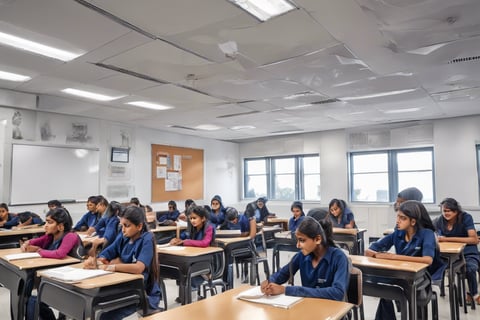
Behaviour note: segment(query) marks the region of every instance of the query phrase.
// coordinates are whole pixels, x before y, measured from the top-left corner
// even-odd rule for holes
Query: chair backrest
[[[225,255],[223,251],[216,253],[213,256],[213,268],[212,279],[218,279],[223,277],[223,273],[225,268]]]
[[[348,302],[353,304],[357,306],[361,305],[363,300],[363,293],[362,274],[361,270],[356,267],[352,267],[350,273],[350,278],[347,293],[347,298]]]
[[[267,256],[267,248],[264,231],[263,229],[263,225],[257,225],[257,231],[255,239],[255,243],[254,247],[256,255],[259,256],[266,258]],[[261,248],[258,248],[257,244],[261,244]]]

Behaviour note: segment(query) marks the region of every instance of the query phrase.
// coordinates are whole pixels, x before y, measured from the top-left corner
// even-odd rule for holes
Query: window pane
[[[398,153],[397,156],[398,170],[401,171],[424,170],[432,170],[432,151],[424,151],[422,152],[406,152]]]
[[[313,156],[315,157],[307,157],[303,158],[304,174],[315,173],[319,173],[320,171],[320,160],[318,156]]]
[[[352,201],[368,201],[385,202],[389,202],[388,174],[389,173],[377,173],[373,174],[355,174],[353,177],[353,186]]]
[[[245,195],[246,198],[257,198],[261,196],[266,196],[267,194],[267,182],[266,175],[259,175],[255,176],[249,176],[247,179],[247,183],[245,187],[246,192]]]
[[[289,173],[295,173],[295,159],[293,158],[284,158],[280,159],[276,159],[274,160],[275,166],[275,172],[276,174]]]
[[[406,188],[414,186],[418,188],[422,192],[423,196],[422,202],[427,203],[434,203],[432,180],[433,182],[432,171],[428,171],[426,172],[409,172],[399,173],[398,177],[399,181],[399,186],[398,190],[402,190]]]
[[[265,159],[261,159],[259,160],[247,160],[246,163],[246,167],[247,173],[248,175],[255,174],[265,174],[266,172],[266,161]]]
[[[292,175],[276,175],[275,178],[275,190],[274,199],[281,200],[292,200],[292,202],[295,198],[295,175],[291,174]]]
[[[375,172],[388,172],[388,153],[376,153],[374,154],[366,154],[354,155],[352,158],[352,167],[354,173]]]
[[[321,200],[320,195],[320,175],[318,174],[314,174],[310,175],[305,175],[304,178],[304,200]]]

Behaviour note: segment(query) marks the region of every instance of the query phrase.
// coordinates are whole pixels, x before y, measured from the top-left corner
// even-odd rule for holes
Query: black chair
[[[363,279],[361,270],[355,267],[352,267],[350,273],[350,277],[348,289],[347,294],[347,301],[353,304],[354,306],[352,310],[353,311],[354,319],[357,320],[359,319],[359,315],[360,313],[360,320],[364,320],[363,294]]]
[[[212,296],[218,293],[216,287],[221,287],[221,292],[227,291],[227,283],[223,280],[223,275],[225,267],[225,256],[223,251],[214,254],[213,259],[213,272],[201,285],[198,290],[199,295],[206,298],[208,290]]]

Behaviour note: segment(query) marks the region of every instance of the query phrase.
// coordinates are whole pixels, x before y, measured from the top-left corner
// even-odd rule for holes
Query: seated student
[[[97,213],[96,208],[97,204],[100,202],[100,198],[97,196],[90,196],[87,201],[86,205],[88,210],[76,224],[73,229],[76,231],[86,231],[89,227],[93,227],[98,221],[100,219],[100,215]]]
[[[140,207],[141,205],[139,198],[135,197],[132,197],[130,200],[130,204],[135,206]]]
[[[15,214],[9,213],[9,209],[6,203],[1,203],[0,206],[0,226],[1,228],[10,229],[18,224],[18,219]]]
[[[302,202],[298,201],[294,201],[291,206],[291,211],[293,215],[289,220],[288,225],[289,229],[291,232],[293,237],[297,228],[302,221],[305,217],[305,214],[303,210],[303,206]]]
[[[41,217],[35,213],[28,211],[24,211],[26,212],[21,212],[17,214],[16,218],[18,219],[18,223],[15,227],[19,228],[30,225],[35,225],[35,224],[39,225],[43,224],[43,221]]]
[[[219,226],[224,222],[225,218],[225,208],[222,202],[222,200],[221,196],[217,195],[215,195],[211,200],[210,207],[211,205],[211,210],[209,218],[210,222],[217,228]]]
[[[46,214],[45,235],[25,241],[21,246],[22,252],[38,252],[42,257],[47,258],[61,259],[67,256],[79,257],[78,249],[81,247],[81,242],[78,236],[72,230],[72,220],[67,211],[62,208],[56,208],[51,210]],[[56,319],[51,309],[43,302],[40,306],[40,317],[44,320]],[[36,297],[32,296],[28,301],[28,305],[26,318],[29,320],[34,318],[34,312]],[[30,293],[33,288],[33,280],[27,281],[26,285]]]
[[[468,213],[462,210],[461,206],[454,198],[446,198],[441,202],[442,216],[437,218],[433,223],[437,229],[439,243],[444,241],[465,243],[466,245],[463,251],[466,263],[466,274],[469,290],[467,294],[467,303],[470,304],[473,302],[480,305],[480,296],[478,290],[478,285],[476,276],[479,266],[480,259],[479,252],[477,247],[478,243],[478,238],[472,216]]]
[[[256,222],[258,223],[267,222],[269,211],[267,207],[266,208],[267,198],[265,197],[259,197],[256,201],[248,203],[247,205],[244,214],[248,217],[255,217]]]
[[[330,213],[329,217],[332,223],[333,227],[351,229],[356,227],[353,213],[347,206],[345,201],[340,199],[332,199],[329,204],[329,211]]]
[[[187,217],[188,216],[190,223],[185,231],[180,234],[180,238],[175,238],[170,241],[170,244],[175,245],[179,245],[199,247],[206,247],[214,245],[215,235],[215,229],[208,219],[208,213],[203,207],[199,206],[189,206]]]
[[[101,237],[102,237],[105,231],[105,225],[106,227],[105,221],[101,221],[109,215],[106,213],[108,208],[109,203],[107,199],[100,195],[98,196],[99,200],[96,206],[96,210],[97,214],[100,217],[95,225],[88,228],[86,232],[90,236],[95,234]]]
[[[57,200],[51,200],[47,202],[47,207],[48,205],[49,210],[57,208],[61,208],[63,207],[61,202]]]
[[[119,222],[120,224],[120,217],[124,209],[120,203],[116,201],[111,201],[108,205],[105,215],[100,220],[95,227],[95,230],[104,230],[103,235],[101,231],[96,233],[100,236],[97,238],[92,240],[92,247],[90,250],[89,255],[93,256],[96,252],[97,248],[104,248],[113,242],[120,233]]]
[[[400,191],[397,196],[396,202],[394,204],[394,210],[397,211],[401,203],[402,203],[409,200],[414,200],[420,202],[421,202],[423,198],[423,194],[422,193],[418,188],[414,187],[410,187]]]
[[[178,219],[180,212],[178,211],[176,202],[172,200],[171,199],[168,203],[168,209],[167,213],[159,215],[157,212],[157,219],[160,225],[168,226],[171,225],[176,225],[176,220]]]
[[[122,236],[118,236],[113,243],[100,252],[98,259],[94,257],[89,257],[84,264],[84,268],[91,269],[97,268],[117,272],[122,272],[136,274],[143,274],[145,287],[148,298],[149,307],[154,310],[159,309],[159,304],[161,297],[161,292],[158,283],[159,269],[157,258],[156,246],[153,234],[147,230],[144,210],[135,206],[129,206],[124,211],[120,219],[120,223],[122,228]],[[137,306],[133,305],[103,313],[100,318],[102,320],[110,320],[121,319],[136,312]],[[97,266],[97,259],[101,263]]]
[[[289,263],[283,267],[277,272],[271,275],[269,279],[262,282],[261,287],[262,292],[267,295],[276,295],[284,293],[285,295],[295,296],[321,298],[342,301],[345,296],[349,281],[349,264],[348,259],[341,249],[331,245],[333,243],[326,236],[323,229],[318,221],[311,217],[305,217],[296,230],[297,247],[302,251],[295,254]],[[302,285],[298,286],[282,286],[287,282],[292,283],[293,277],[298,270],[300,271]]]
[[[184,210],[183,212],[179,214],[177,221],[187,221],[187,216],[186,214],[189,207],[193,205],[196,205],[194,201],[195,200],[190,199],[186,199],[184,205]],[[210,212],[211,210],[207,211]]]
[[[417,262],[424,263],[429,265],[428,270],[433,280],[439,280],[442,276],[446,266],[441,259],[438,245],[436,241],[433,224],[429,217],[425,208],[422,203],[413,200],[409,200],[402,203],[399,207],[397,214],[396,229],[395,227],[394,232],[371,244],[364,255],[384,259]],[[392,301],[381,298],[378,306],[375,319],[396,319]],[[395,247],[395,253],[386,252],[393,246]],[[417,293],[417,296],[428,296],[428,294]],[[427,286],[425,290],[431,290],[431,286]]]
[[[147,224],[150,230],[153,229],[155,229],[157,225],[157,222],[155,213],[150,205],[146,205],[144,206]]]
[[[221,230],[239,230],[242,237],[249,236],[252,240],[256,235],[256,229],[257,225],[254,217],[248,217],[245,215],[239,215],[237,210],[232,207],[227,207],[226,210],[224,223],[220,227]]]

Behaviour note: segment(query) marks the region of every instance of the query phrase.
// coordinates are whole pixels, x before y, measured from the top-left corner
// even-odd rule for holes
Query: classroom
[[[170,199],[176,201],[181,212],[185,200],[192,198],[198,206],[210,205],[213,197],[220,194],[223,205],[236,208],[241,215],[249,203],[266,196],[268,210],[280,219],[290,219],[292,202],[301,200],[305,214],[311,209],[329,207],[330,199],[344,199],[355,216],[355,225],[362,230],[365,248],[394,226],[397,216],[394,206],[398,192],[407,187],[419,187],[423,193],[423,204],[432,219],[443,216],[440,204],[444,198],[455,198],[480,230],[480,131],[478,39],[480,28],[476,15],[480,4],[473,0],[449,2],[429,0],[404,2],[394,0],[286,1],[286,12],[273,17],[256,17],[242,8],[242,1],[216,0],[136,1],[135,5],[126,1],[60,0],[0,1],[0,187],[0,203],[7,203],[11,213],[31,211],[45,218],[48,200],[59,199],[69,211],[74,223],[85,214],[88,196],[97,195],[126,204],[134,196],[157,211],[167,211]],[[71,56],[53,56],[24,47],[15,47],[13,36],[49,46]],[[381,156],[381,167],[370,166],[367,179],[356,168],[356,156]],[[450,319],[448,296],[439,298],[440,319]],[[373,318],[378,299],[365,296],[366,318]],[[460,319],[476,319],[479,307],[460,312]],[[309,156],[316,164],[310,179],[306,171]],[[409,158],[404,174],[399,167],[403,153]],[[274,167],[286,162],[293,163],[284,173]],[[265,163],[265,171],[258,173],[253,169],[256,162]],[[282,252],[280,257],[283,263],[293,254]],[[169,293],[177,288],[168,281]]]

